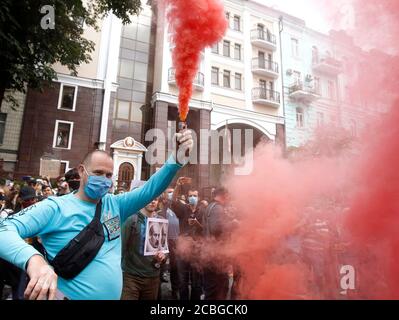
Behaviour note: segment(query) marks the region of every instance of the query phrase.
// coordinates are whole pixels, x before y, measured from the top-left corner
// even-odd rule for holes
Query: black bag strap
[[[97,203],[96,208],[95,215],[93,219],[93,220],[96,219],[100,220],[101,216],[102,206],[102,199],[99,199],[101,200]]]

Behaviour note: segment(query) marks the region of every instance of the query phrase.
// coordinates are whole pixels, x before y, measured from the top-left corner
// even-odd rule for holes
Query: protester
[[[196,241],[202,238],[202,225],[200,221],[202,221],[203,211],[199,205],[199,191],[192,188],[188,191],[187,198],[189,203],[185,204],[180,201],[182,187],[190,180],[185,177],[180,177],[177,181],[172,201],[171,208],[179,219],[180,233],[181,236],[188,237]],[[181,300],[200,300],[202,293],[202,276],[199,266],[193,263],[189,258],[177,257],[178,272],[179,278],[179,292]],[[191,247],[194,256],[195,254],[196,246]],[[191,295],[189,295],[189,286],[191,283]]]
[[[160,215],[168,220],[168,235],[169,261],[169,269],[170,279],[172,294],[172,299],[177,300],[178,298],[179,285],[178,274],[178,270],[176,252],[177,241],[180,233],[179,220],[176,215],[170,207],[172,201],[174,189],[169,187],[163,194],[161,198],[162,207]],[[161,280],[167,282],[166,276],[163,272],[161,275]]]
[[[226,207],[230,199],[227,189],[221,187],[215,189],[213,192],[214,201],[209,204],[203,216],[203,231],[205,238],[211,241],[219,241],[223,239],[233,227],[234,223],[232,220],[226,219]],[[204,268],[204,282],[205,300],[225,300],[229,289],[229,285],[228,270],[229,266],[227,263],[225,266],[215,265],[210,265]]]
[[[65,177],[61,177],[58,181],[57,186],[58,184],[58,189],[57,196],[60,197],[66,195],[70,193],[70,190],[68,184],[65,180]]]
[[[65,179],[68,184],[68,185],[70,192],[72,192],[79,189],[80,183],[80,177],[77,168],[74,168],[65,173]]]
[[[54,195],[54,194],[50,186],[43,185],[42,189],[42,193],[44,198],[47,198]]]
[[[136,215],[134,215],[127,219],[122,229],[122,259],[123,281],[122,300],[157,300],[160,283],[160,265],[166,261],[166,255],[157,249],[154,256],[144,256],[144,246],[147,218],[162,218],[157,213],[158,199],[154,199]],[[154,247],[158,246],[154,242]]]
[[[109,154],[103,151],[97,150],[88,154],[78,167],[81,183],[78,192],[59,197],[51,197],[15,215],[10,219],[3,220],[0,225],[0,257],[27,271],[30,281],[24,295],[30,299],[55,299],[57,286],[61,293],[70,299],[120,299],[122,286],[120,226],[127,218],[135,213],[164,191],[182,165],[177,164],[173,156],[147,182],[144,186],[130,192],[115,196],[107,193],[112,185],[113,161]],[[40,235],[48,257],[55,269],[51,268],[39,252],[24,242],[23,238],[34,236]],[[192,133],[188,130],[183,133],[176,134],[179,143],[178,156],[193,148]],[[68,261],[57,255],[70,242],[72,248],[77,246],[83,250],[77,250]],[[90,245],[85,241],[71,241],[83,233],[89,234]],[[89,223],[92,228],[83,230]]]

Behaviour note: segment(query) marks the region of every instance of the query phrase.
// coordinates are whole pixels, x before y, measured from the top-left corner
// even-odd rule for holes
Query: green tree
[[[111,11],[126,24],[130,22],[130,16],[140,13],[140,0],[0,0],[0,106],[3,99],[10,101],[15,108],[17,104],[11,94],[12,90],[24,92],[26,87],[42,89],[46,83],[57,78],[56,73],[52,67],[57,61],[67,67],[74,76],[78,73],[76,69],[79,64],[90,62],[90,55],[94,48],[94,43],[83,37],[83,21],[88,26],[98,29],[97,22]],[[40,9],[47,5],[52,6],[54,10],[54,28],[42,28],[42,22],[47,12],[42,13]]]

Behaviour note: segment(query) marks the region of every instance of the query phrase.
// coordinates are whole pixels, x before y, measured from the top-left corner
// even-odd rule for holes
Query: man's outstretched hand
[[[24,293],[25,299],[34,300],[54,300],[56,295],[57,285],[57,280],[58,278],[52,267],[46,262],[42,256],[38,255],[33,255],[29,260],[27,264],[27,273],[30,279],[27,287]]]
[[[194,143],[193,140],[192,135],[190,130],[184,130],[184,131],[177,133],[176,134],[176,138],[178,143],[178,147],[176,155],[176,161],[180,163],[180,164],[184,164],[187,163],[189,157],[185,153],[189,154],[193,148]]]

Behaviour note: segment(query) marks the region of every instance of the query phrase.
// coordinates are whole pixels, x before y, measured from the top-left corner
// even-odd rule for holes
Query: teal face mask
[[[87,168],[84,168],[87,175],[88,175],[88,179],[87,183],[84,188],[84,191],[87,196],[91,199],[95,200],[99,200],[100,199],[107,194],[109,190],[112,185],[112,179],[106,178],[105,176],[101,176],[89,175],[86,169]]]
[[[188,199],[189,204],[194,206],[197,205],[198,201],[198,197],[193,196],[189,196]]]

